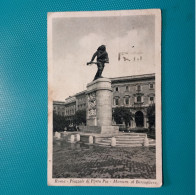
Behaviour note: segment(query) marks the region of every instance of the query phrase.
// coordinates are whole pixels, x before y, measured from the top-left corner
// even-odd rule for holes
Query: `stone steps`
[[[130,140],[126,141],[125,140],[121,141],[123,140],[120,141],[116,140],[116,144],[123,144],[121,143],[126,144],[134,143],[138,144],[136,143],[141,144],[145,143],[144,142],[144,140],[134,140],[128,141]]]
[[[147,134],[145,133],[119,133],[118,136],[145,136]]]
[[[116,146],[117,147],[134,147],[143,146],[143,143],[118,143],[117,141]],[[109,142],[103,141],[105,142],[97,142],[98,145],[102,145],[111,146],[111,142]]]
[[[145,137],[116,137],[116,140],[121,141],[127,141],[134,140],[132,141],[137,140],[139,140],[137,141],[142,140],[143,141]]]
[[[124,144],[120,143],[122,144],[116,144],[116,147],[137,147],[141,146],[140,147],[144,145],[140,143],[136,143],[132,144],[134,143]]]
[[[138,144],[142,143],[143,145],[144,140],[132,140],[131,142],[128,140],[116,140],[116,144],[121,144],[121,143],[125,144],[134,143],[140,143]],[[109,140],[110,139],[104,140],[106,139],[100,141],[97,143],[111,143],[111,139]]]
[[[97,142],[100,143],[111,143],[111,140],[109,139],[104,139],[100,141]]]
[[[117,143],[115,147],[134,147],[143,146],[143,144],[136,143],[132,143],[126,144],[119,143],[118,145]],[[101,142],[97,143],[98,145],[107,146],[111,146],[111,144],[112,143],[108,142],[103,143],[105,142]]]
[[[143,133],[141,134],[136,133],[133,133],[129,134],[125,134],[113,136],[116,138],[116,147],[139,147],[144,146],[144,141],[146,136],[147,135]],[[111,143],[112,137],[107,137],[103,138],[100,138],[96,140],[96,144],[104,146],[111,146]],[[149,139],[149,146],[154,146],[156,145],[156,141],[152,139]]]
[[[142,139],[143,139],[147,136],[143,135],[145,136],[128,136],[130,135],[124,136],[125,135],[121,136],[115,136],[115,135],[111,137],[99,137],[99,139],[111,139],[113,137],[117,138],[115,139],[124,140],[128,140],[132,139],[130,140],[139,139],[137,140]]]
[[[117,139],[143,139],[147,136],[113,136]]]
[[[144,138],[147,136],[143,134],[140,136],[139,134],[135,134],[131,133],[133,134],[126,134],[128,135],[124,134],[115,136],[116,140],[116,147],[134,147],[143,146],[144,142]],[[96,143],[100,145],[104,145],[111,146],[111,141],[112,137],[107,137],[109,138],[98,139]]]
[[[98,145],[102,145],[111,146],[111,143],[109,142],[97,142]]]

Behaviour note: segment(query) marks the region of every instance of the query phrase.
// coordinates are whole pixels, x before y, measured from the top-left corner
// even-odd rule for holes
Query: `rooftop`
[[[140,75],[128,76],[120,77],[110,78],[112,82],[113,83],[122,82],[133,81],[144,80],[151,79],[155,79],[155,73],[151,73],[153,74],[144,74]]]
[[[74,96],[69,96],[69,97],[65,99],[65,104],[69,104],[75,102],[76,100],[75,94]]]
[[[53,104],[64,105],[66,103],[63,101],[53,101]]]

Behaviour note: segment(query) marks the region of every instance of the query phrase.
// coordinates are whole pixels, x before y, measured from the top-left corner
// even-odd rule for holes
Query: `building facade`
[[[141,75],[125,77],[113,78],[111,79],[112,83],[113,95],[113,109],[116,107],[128,107],[133,115],[133,120],[131,120],[129,124],[130,128],[142,127],[147,128],[148,128],[147,115],[147,109],[150,105],[155,103],[155,74],[147,74],[145,75]]]
[[[75,96],[71,96],[65,99],[65,101],[64,106],[65,104],[65,115],[64,115],[69,122],[69,124],[73,124],[74,122],[74,116],[76,112],[76,98]]]
[[[65,114],[65,102],[61,101],[53,101],[53,112],[54,112],[58,115],[64,116]]]
[[[132,76],[112,78],[111,79],[113,94],[113,111],[117,107],[128,107],[133,115],[133,120],[130,120],[129,127],[131,128],[135,128],[139,127],[148,128],[147,115],[147,109],[150,105],[155,103],[155,74],[147,74],[143,75]],[[73,118],[77,110],[86,110],[86,91],[83,91],[76,94],[65,99],[65,102],[60,104],[54,103],[54,111],[58,114],[64,114],[69,119],[71,124],[73,122]],[[64,105],[64,111],[62,110]],[[114,125],[116,123],[113,121]]]

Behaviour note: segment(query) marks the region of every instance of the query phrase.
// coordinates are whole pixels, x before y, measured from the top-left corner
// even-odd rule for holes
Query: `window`
[[[113,98],[113,104],[114,106],[118,106],[120,103],[120,97],[117,96]]]
[[[118,91],[118,87],[116,87],[116,91]]]
[[[129,97],[126,97],[125,100],[125,104],[128,105],[129,105]]]
[[[54,111],[56,108],[57,107],[54,107]]]
[[[141,102],[141,96],[137,96],[137,102]]]
[[[64,112],[62,112],[62,116],[64,116]]]
[[[140,91],[141,90],[141,86],[139,85],[137,85],[137,90]]]
[[[150,84],[149,86],[151,90],[152,89],[154,88],[154,84]]]
[[[150,101],[154,101],[154,97],[150,97]]]
[[[130,87],[126,86],[126,91],[130,90],[129,89],[129,88]]]

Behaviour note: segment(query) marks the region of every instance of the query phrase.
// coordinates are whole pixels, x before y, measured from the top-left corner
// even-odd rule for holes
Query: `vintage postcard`
[[[162,187],[162,123],[161,118],[162,114],[161,103],[161,9],[149,9],[147,10],[104,11],[86,12],[62,12],[48,13],[47,23],[48,43],[48,185],[53,186],[104,186],[149,187]]]

